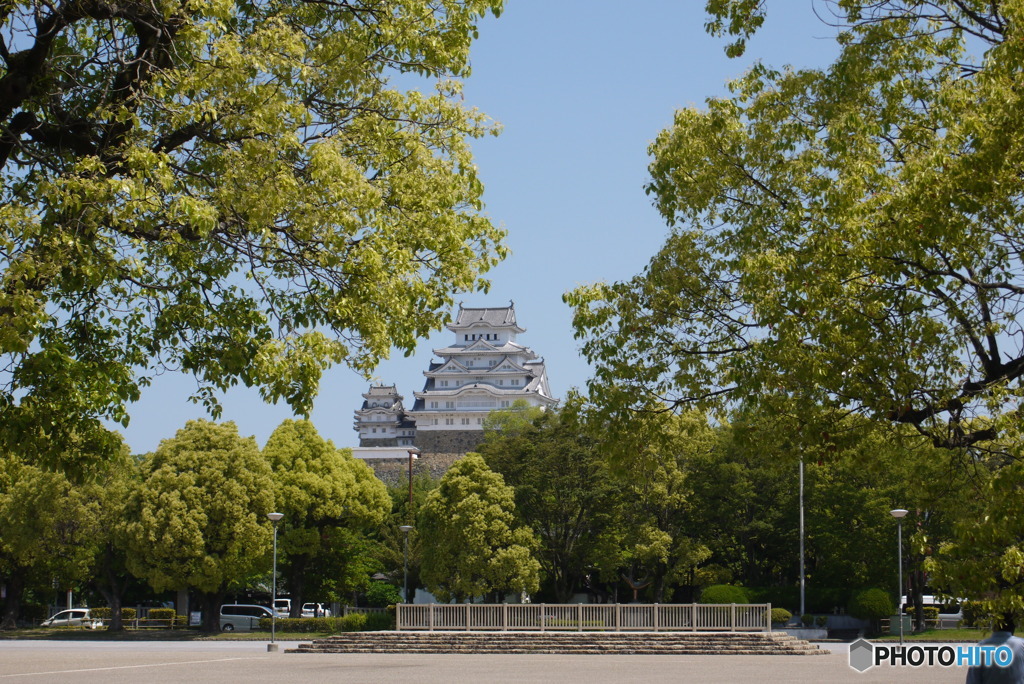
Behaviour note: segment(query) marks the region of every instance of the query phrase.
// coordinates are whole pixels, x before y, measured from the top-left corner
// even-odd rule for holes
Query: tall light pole
[[[405,603],[410,603],[408,589],[408,561],[409,539],[409,532],[414,529],[412,525],[402,525],[398,528],[405,534],[404,547],[404,593],[403,595]]]
[[[902,520],[909,512],[905,509],[895,509],[890,511],[890,514],[897,519],[898,527],[898,607],[897,614],[899,621],[899,635],[901,649],[903,645],[904,632],[903,625],[904,621],[903,616],[903,590],[902,567]]]
[[[799,561],[800,585],[800,615],[802,620],[805,613],[805,554],[804,503],[804,464],[803,455],[801,452],[799,464],[799,549],[800,558]]]
[[[266,515],[272,521],[273,527],[273,561],[272,584],[272,603],[271,607],[272,617],[272,626],[271,643],[268,647],[268,651],[276,651],[277,647],[275,642],[276,634],[276,622],[277,610],[276,606],[277,590],[276,584],[277,574],[277,539],[278,525],[279,521],[283,519],[284,515],[279,512],[273,512]]]

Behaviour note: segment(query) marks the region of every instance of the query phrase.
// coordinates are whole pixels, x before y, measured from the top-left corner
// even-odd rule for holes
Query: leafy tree
[[[628,434],[605,433],[609,441],[599,442],[599,449],[612,460],[612,484],[618,492],[613,505],[615,524],[609,526],[603,536],[602,547],[597,564],[604,578],[624,578],[636,597],[640,588],[648,587],[654,602],[668,601],[676,585],[692,585],[695,570],[710,557],[705,531],[699,525],[691,476],[694,462],[707,457],[716,444],[716,437],[703,414],[692,412],[678,416],[664,412],[651,415],[635,424],[635,429]],[[601,433],[592,427],[592,435]]]
[[[95,482],[99,506],[96,542],[97,548],[92,569],[92,584],[107,602],[112,614],[107,624],[109,631],[119,631],[123,629],[121,610],[125,593],[141,584],[127,569],[129,543],[126,538],[126,528],[130,521],[129,504],[140,483],[139,464],[136,459],[128,457],[109,463],[102,476]]]
[[[1018,315],[1024,305],[1022,207],[1024,200],[1024,91],[1019,86],[1024,65],[1020,2],[844,0],[830,5],[840,26],[838,59],[825,69],[779,71],[760,64],[730,86],[732,95],[676,112],[674,124],[653,142],[648,192],[672,229],[667,241],[641,274],[627,281],[583,287],[567,295],[585,355],[597,367],[591,397],[615,416],[629,415],[625,410],[700,405],[731,409],[740,403],[830,407],[916,430],[936,446],[970,453],[961,463],[1006,468],[1020,457],[1024,330]],[[1024,589],[1004,573],[1016,557],[1017,539],[1009,523],[996,531],[967,516],[956,525],[958,553],[944,556],[948,578],[973,573],[1000,587],[1001,601],[1019,604]],[[762,21],[767,4],[750,0],[709,0],[711,31],[735,36],[734,54]],[[1012,467],[1003,477],[994,472],[982,506],[1002,506],[996,492],[1017,491],[1020,473]],[[989,533],[990,545],[976,546]],[[958,584],[983,589],[965,579]]]
[[[648,401],[676,405],[758,401],[781,390],[797,391],[803,403],[836,406],[918,429],[939,445],[956,448],[989,443],[998,434],[1016,435],[1024,360],[1024,331],[1016,315],[1024,305],[1021,212],[1024,163],[1024,93],[1018,86],[1024,58],[1018,2],[847,0],[829,5],[838,12],[840,55],[826,70],[776,70],[760,64],[730,86],[733,95],[676,112],[674,124],[652,143],[649,191],[673,231],[643,273],[628,281],[582,287],[567,296],[586,357],[596,365],[593,401],[617,411]],[[760,23],[766,3],[743,0],[710,0],[712,30],[739,36],[739,45]]]
[[[148,455],[142,465],[142,483],[130,501],[130,521],[125,529],[129,545],[128,568],[158,591],[189,587],[199,591],[205,632],[219,630],[219,606],[227,589],[244,581],[251,574],[268,566],[273,527],[265,515],[275,509],[271,470],[252,437],[240,437],[233,422],[220,424],[199,420],[190,421],[171,438],[162,441],[156,451]]]
[[[335,565],[326,563],[327,558],[337,559],[327,548],[329,543],[346,540],[344,558],[351,564],[354,550],[348,536],[338,532],[338,528],[350,528],[354,531],[378,526],[391,508],[385,485],[377,479],[366,464],[353,458],[349,451],[339,451],[331,442],[320,437],[311,422],[285,420],[273,433],[262,451],[273,472],[277,509],[284,514],[279,541],[283,569],[292,600],[291,617],[301,617],[301,608],[306,592],[307,575],[316,567],[322,579],[317,596],[323,598],[322,592],[338,593],[355,587],[336,584],[344,576]]]
[[[387,487],[392,503],[391,513],[380,526],[376,536],[379,541],[377,552],[385,573],[389,575],[395,583],[403,583],[406,564],[406,538],[400,527],[406,525],[412,525],[414,529],[409,532],[408,543],[408,582],[410,599],[414,596],[416,587],[422,586],[421,571],[423,548],[420,537],[416,528],[417,512],[421,510],[428,496],[440,483],[427,472],[413,474],[413,500],[410,508],[408,478],[402,478],[396,483]]]
[[[8,455],[0,459],[0,520],[4,521],[0,544],[0,578],[6,589],[0,628],[14,628],[20,612],[22,595],[26,589],[33,588],[46,592],[54,585],[63,589],[84,586],[91,576],[92,563],[104,531],[101,525],[99,490],[96,485],[76,485],[61,473],[43,470],[14,456]]]
[[[960,496],[951,507],[953,533],[948,540],[928,539],[929,546],[934,546],[936,553],[928,558],[927,564],[937,583],[952,598],[969,598],[977,613],[993,617],[1003,614],[1023,614],[1024,610],[1024,527],[1019,512],[1023,497],[1024,470],[1019,461],[1007,462],[1002,456],[993,456],[976,462],[976,477],[961,489]]]
[[[197,377],[196,399],[218,416],[217,392],[240,383],[258,388],[266,400],[286,400],[298,413],[308,413],[324,368],[339,362],[365,373],[394,348],[411,352],[418,338],[443,325],[455,292],[487,287],[480,276],[504,256],[503,233],[480,214],[482,192],[467,141],[497,130],[483,114],[462,104],[460,79],[469,73],[468,51],[480,17],[501,11],[502,0],[356,0],[285,0],[273,3],[187,2],[123,3],[100,0],[11,0],[0,11],[0,250],[0,355],[6,375],[0,393],[0,440],[58,460],[73,434],[96,443],[90,453],[114,453],[117,442],[101,429],[100,419],[128,422],[127,406],[162,369],[180,369]]]
[[[489,468],[498,473],[515,492],[516,511],[523,522],[536,531],[540,546],[536,556],[556,602],[568,602],[590,570],[598,564],[596,556],[601,536],[613,520],[614,494],[617,490],[606,463],[596,444],[572,410],[554,411],[524,405],[491,413],[484,425],[485,439],[479,450]]]
[[[418,516],[417,528],[423,550],[422,579],[428,589],[443,603],[453,599],[459,602],[494,592],[535,592],[539,586],[539,564],[531,555],[536,543],[531,529],[517,524],[513,489],[505,484],[501,476],[488,468],[480,454],[470,453],[453,465],[443,477],[437,489],[430,493]]]

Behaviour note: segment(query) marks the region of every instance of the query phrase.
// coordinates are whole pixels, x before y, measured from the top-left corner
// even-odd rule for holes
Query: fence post
[[[697,604],[692,602],[691,607],[691,631],[697,631]]]
[[[466,607],[466,631],[470,631],[471,612],[471,608],[472,604],[467,602]]]
[[[507,631],[508,627],[508,604],[503,603],[502,626],[502,631]]]
[[[396,606],[396,631],[401,631],[402,627],[403,609],[403,605],[399,602]],[[347,605],[343,607],[343,613],[347,616]]]
[[[735,631],[736,627],[736,603],[731,604],[730,619],[730,631]]]
[[[583,604],[578,602],[577,607],[577,617],[578,627],[576,631],[581,632],[583,627]]]
[[[543,632],[545,631],[545,621],[546,623],[545,606],[546,604],[542,603],[540,606],[540,631]]]
[[[652,614],[653,630],[658,633],[659,630],[659,603],[654,603],[652,607]]]
[[[434,629],[435,616],[434,615],[434,603],[430,603],[427,607],[428,609],[428,627],[429,631],[433,631]]]
[[[615,603],[615,631],[619,633],[621,626],[621,604]]]

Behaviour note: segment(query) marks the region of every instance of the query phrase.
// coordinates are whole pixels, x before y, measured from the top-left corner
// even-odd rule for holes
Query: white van
[[[220,607],[220,630],[225,631],[251,631],[258,628],[260,619],[265,618],[271,619],[275,616],[270,609],[264,606],[249,604],[225,604]]]

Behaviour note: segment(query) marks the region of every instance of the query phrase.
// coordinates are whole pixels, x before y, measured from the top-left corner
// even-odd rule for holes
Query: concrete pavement
[[[963,682],[966,674],[963,668],[899,668],[875,667],[862,674],[848,667],[847,644],[826,644],[832,652],[829,656],[681,656],[443,655],[287,654],[282,652],[291,642],[281,642],[281,652],[267,653],[266,642],[120,642],[0,641],[0,682],[74,682],[78,684],[123,684],[153,681],[195,684],[234,682],[288,684],[331,682],[446,684],[454,682],[520,683],[525,682],[598,684],[624,682],[711,682],[751,684],[758,682],[819,683]]]

